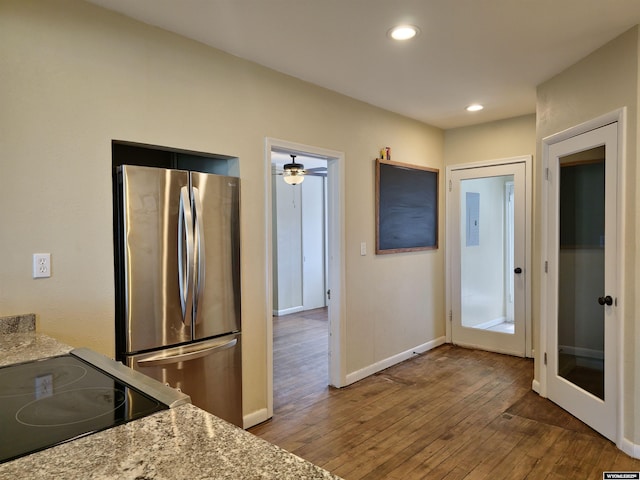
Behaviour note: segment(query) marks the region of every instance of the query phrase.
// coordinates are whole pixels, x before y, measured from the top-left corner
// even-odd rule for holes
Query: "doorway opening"
[[[272,194],[273,278],[273,309],[274,317],[327,307],[326,291],[328,266],[327,261],[327,220],[326,197],[327,160],[323,158],[295,153],[274,147],[271,152],[272,170],[271,174]],[[288,184],[283,179],[285,174],[283,167],[291,161],[293,155],[296,162],[304,166],[305,174],[301,184]]]
[[[329,383],[328,362],[327,261],[327,237],[326,193],[327,159],[273,147],[271,151],[272,173],[273,310],[273,381],[274,409],[277,414],[281,414],[295,401],[301,398],[324,394]],[[300,184],[290,184],[283,180],[286,174],[284,166],[293,162],[303,165],[305,174]]]
[[[343,349],[341,293],[344,268],[342,261],[342,233],[344,219],[342,178],[344,155],[340,152],[268,138],[265,152],[269,173],[266,208],[267,212],[268,263],[267,276],[270,310],[267,314],[267,337],[268,417],[273,416],[274,397],[285,403],[288,394],[305,396],[318,391],[325,392],[329,384],[338,387],[346,384]],[[292,185],[284,180],[284,165],[293,162],[304,165],[305,174],[302,183]],[[274,388],[282,389],[275,396]]]

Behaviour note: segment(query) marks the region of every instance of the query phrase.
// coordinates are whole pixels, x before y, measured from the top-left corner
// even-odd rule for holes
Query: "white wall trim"
[[[625,288],[626,262],[625,239],[627,227],[625,221],[626,204],[627,152],[627,108],[623,107],[612,113],[618,123],[618,149],[619,161],[618,166],[617,219],[618,231],[617,240],[618,268],[617,275],[619,327],[618,332],[618,344],[619,348],[617,362],[618,377],[617,381],[618,391],[618,423],[617,427],[619,448],[621,448],[625,440],[624,431],[625,394],[624,373],[625,365],[624,361],[625,355],[624,341],[625,337],[625,303],[624,292]],[[640,458],[640,449],[635,446],[633,457]]]
[[[537,393],[539,394],[540,392],[540,384],[538,381],[534,379],[532,382],[532,390]]]
[[[268,420],[270,417],[266,408],[263,408],[243,416],[243,428],[247,429],[264,422]]]
[[[564,130],[548,136],[542,139],[543,145],[548,146],[568,139],[573,137],[607,125],[616,122],[621,122],[626,116],[626,107],[624,107],[600,116]]]
[[[507,323],[507,318],[503,316],[504,317],[500,317],[484,322],[474,325],[471,327],[478,329],[486,329],[505,323]]]
[[[273,309],[273,316],[281,316],[296,313],[303,311],[303,306],[295,306],[297,307],[292,307],[284,309],[278,310]]]
[[[264,208],[265,218],[265,293],[266,355],[265,361],[267,373],[266,386],[266,395],[267,403],[266,414],[268,419],[273,416],[273,272],[272,249],[273,245],[272,218],[272,206],[273,196],[271,180],[271,152],[274,147],[302,154],[308,153],[326,158],[328,174],[327,179],[327,188],[329,209],[327,213],[328,241],[331,249],[328,260],[330,276],[328,279],[331,291],[331,299],[329,303],[329,327],[330,331],[329,360],[329,373],[330,383],[338,388],[346,383],[346,324],[345,320],[346,310],[344,305],[346,277],[345,266],[343,261],[345,245],[345,180],[345,154],[341,152],[265,136],[264,164],[265,186]]]
[[[385,369],[409,359],[413,357],[417,354],[420,354],[435,348],[446,343],[446,337],[440,337],[429,342],[419,345],[414,348],[410,349],[377,362],[357,371],[350,373],[346,376],[346,385],[349,385]]]
[[[640,459],[640,445],[636,444],[632,442],[626,438],[623,438],[621,442],[618,446],[622,451],[633,458]]]

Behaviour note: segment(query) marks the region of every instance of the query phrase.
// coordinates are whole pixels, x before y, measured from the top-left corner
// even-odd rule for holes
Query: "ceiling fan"
[[[302,183],[305,176],[321,176],[326,177],[327,173],[327,167],[320,167],[305,169],[303,164],[296,162],[296,154],[290,154],[291,162],[283,165],[283,171],[276,174],[282,175],[285,182],[292,185],[296,185]]]

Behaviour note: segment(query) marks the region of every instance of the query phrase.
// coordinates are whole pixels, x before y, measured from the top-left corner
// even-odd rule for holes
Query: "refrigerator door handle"
[[[179,353],[175,355],[171,355],[161,354],[138,361],[137,364],[140,367],[147,367],[171,364],[188,361],[207,356],[213,352],[233,347],[237,344],[238,340],[239,339],[235,338],[231,340],[223,342],[197,350],[184,353]]]
[[[191,326],[193,310],[193,274],[192,270],[194,251],[194,243],[192,227],[192,216],[189,197],[188,187],[182,186],[180,193],[180,197],[178,227],[178,280],[183,323],[187,326]]]
[[[198,188],[192,186],[195,223],[194,221],[195,231],[195,251],[196,257],[195,265],[197,266],[196,275],[196,283],[194,304],[195,308],[195,316],[194,320],[196,324],[200,323],[200,309],[198,308],[201,303],[205,284],[205,253],[204,232],[203,209]]]

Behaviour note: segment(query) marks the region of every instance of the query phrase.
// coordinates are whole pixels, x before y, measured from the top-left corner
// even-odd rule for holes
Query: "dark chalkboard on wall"
[[[438,180],[439,170],[377,159],[376,164],[376,254],[383,254],[431,249],[438,249]]]

